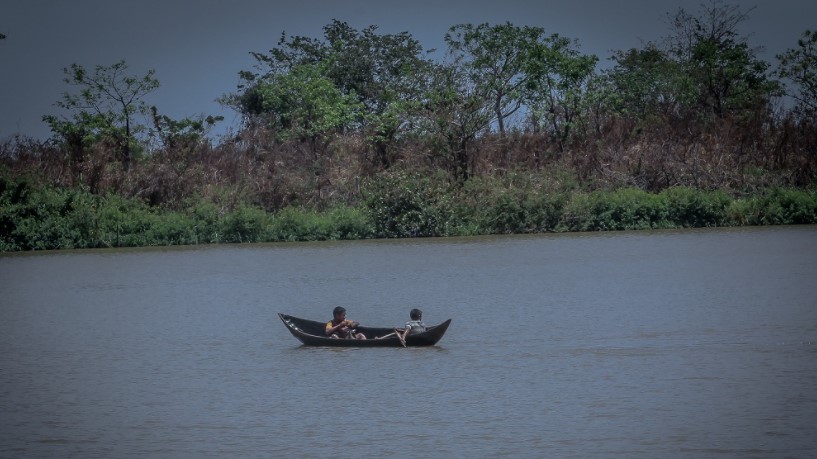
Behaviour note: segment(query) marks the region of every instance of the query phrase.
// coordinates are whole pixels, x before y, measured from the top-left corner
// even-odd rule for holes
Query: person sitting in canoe
[[[331,338],[338,339],[361,339],[365,340],[366,336],[362,333],[356,332],[355,328],[359,326],[359,323],[346,319],[346,312],[345,308],[339,306],[333,309],[333,319],[326,324],[325,330],[325,334]]]
[[[422,311],[415,308],[410,311],[410,319],[412,320],[406,322],[405,328],[395,328],[393,333],[376,338],[377,339],[381,339],[393,336],[397,336],[403,346],[406,347],[406,337],[413,333],[416,334],[425,332],[427,328],[422,321]]]

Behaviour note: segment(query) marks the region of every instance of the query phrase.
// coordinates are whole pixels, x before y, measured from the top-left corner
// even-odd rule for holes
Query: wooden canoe
[[[393,328],[359,326],[356,330],[366,336],[367,340],[347,339],[334,339],[324,336],[326,322],[313,321],[279,313],[279,316],[291,334],[305,345],[310,346],[355,347],[403,347],[398,338],[394,336],[382,339],[373,339],[373,338],[386,335],[393,332]],[[442,338],[451,323],[451,319],[437,325],[428,327],[425,332],[417,334],[409,334],[406,340],[406,347],[433,346]]]

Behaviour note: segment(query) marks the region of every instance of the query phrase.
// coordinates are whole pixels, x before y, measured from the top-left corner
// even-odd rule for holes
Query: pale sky
[[[681,7],[695,15],[703,1],[606,0],[538,1],[514,0],[401,1],[381,0],[330,1],[326,0],[207,0],[199,1],[165,0],[120,1],[116,0],[0,0],[0,32],[8,37],[0,42],[0,143],[17,134],[45,140],[51,135],[41,116],[61,113],[54,105],[69,88],[63,81],[62,69],[75,62],[91,69],[97,65],[110,65],[124,58],[132,75],[139,76],[154,68],[161,87],[145,99],[171,118],[212,114],[226,116],[220,130],[238,124],[238,115],[214,102],[217,97],[235,90],[240,70],[251,69],[254,62],[249,51],[265,52],[276,46],[281,33],[322,38],[322,28],[336,18],[359,30],[376,24],[381,34],[407,31],[426,48],[445,49],[443,38],[448,28],[459,23],[505,23],[543,27],[546,31],[578,40],[581,52],[597,55],[605,66],[612,50],[633,48],[669,34],[665,16]],[[762,57],[776,66],[775,55],[795,46],[804,29],[817,29],[817,2],[811,0],[731,1],[745,9],[756,7],[740,30],[750,37],[750,44],[767,49]]]

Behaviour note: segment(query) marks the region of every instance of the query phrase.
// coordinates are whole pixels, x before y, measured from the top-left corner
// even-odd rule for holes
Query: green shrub
[[[760,195],[737,200],[729,207],[729,216],[733,224],[740,225],[772,225],[795,224],[812,224],[817,223],[817,192],[791,189],[772,189]]]
[[[552,191],[552,187],[520,174],[510,173],[499,177],[473,178],[466,183],[463,188],[453,199],[451,223],[452,229],[451,233],[464,235],[484,234],[530,233],[555,230],[561,219],[563,210],[567,200],[567,192]]]
[[[539,232],[556,231],[563,217],[564,211],[568,201],[568,195],[565,193],[555,193],[553,194],[534,195],[527,198],[524,204],[527,209],[528,227],[531,232]]]
[[[726,214],[727,224],[731,226],[740,226],[755,225],[754,221],[756,220],[751,217],[754,211],[753,200],[741,199],[734,199],[726,209]]]
[[[523,232],[527,229],[528,215],[527,209],[523,204],[521,198],[511,193],[504,193],[495,198],[493,203],[486,203],[483,216],[484,221],[482,227],[486,229],[491,233],[505,233],[509,234]]]
[[[133,247],[155,245],[148,235],[154,223],[155,216],[147,205],[140,201],[126,199],[116,195],[107,195],[101,200],[97,213],[97,237],[101,245],[113,247]]]
[[[666,204],[659,196],[634,188],[625,188],[614,191],[597,191],[587,194],[576,194],[566,203],[562,220],[559,228],[569,231],[588,231],[631,230],[657,228],[668,226]]]
[[[4,250],[47,250],[65,248],[86,248],[98,246],[96,210],[99,204],[99,198],[83,190],[56,189],[49,187],[34,189],[28,182],[22,181],[12,182],[4,180],[0,194],[0,247]]]
[[[364,205],[370,215],[376,237],[418,237],[447,235],[452,225],[451,219],[453,212],[447,183],[443,182],[440,177],[422,176],[418,174],[397,171],[383,174],[367,182],[362,191]]]
[[[329,213],[329,217],[332,223],[332,228],[331,239],[364,239],[373,237],[374,233],[373,225],[364,210],[344,206],[332,209]]]
[[[222,242],[221,223],[221,212],[218,206],[212,202],[207,200],[196,199],[192,204],[188,206],[186,212],[192,220],[196,243],[218,243]]]
[[[714,227],[727,225],[729,221],[727,210],[732,202],[732,198],[720,191],[705,191],[682,187],[675,187],[663,191],[659,194],[667,202],[668,217],[675,227]]]
[[[241,205],[233,211],[225,215],[221,223],[221,241],[228,243],[256,242],[268,239],[268,228],[270,221],[270,216],[263,210],[259,208],[246,205]]]
[[[580,193],[574,193],[566,202],[560,223],[557,227],[557,231],[585,231],[596,230],[594,214],[594,200],[590,194]]]
[[[370,238],[373,233],[370,222],[363,210],[341,206],[325,212],[321,212],[292,207],[284,208],[275,215],[271,222],[268,234],[269,241],[304,241],[354,239]]]
[[[190,216],[175,212],[164,212],[166,213],[154,217],[152,224],[145,237],[150,241],[150,245],[184,245],[197,244],[199,239],[195,229],[195,221]]]
[[[269,240],[278,241],[293,241],[326,240],[328,231],[326,221],[321,221],[321,217],[315,211],[306,211],[299,208],[289,207],[281,210],[272,219],[268,234]]]
[[[791,189],[778,190],[775,196],[781,210],[781,221],[785,224],[806,224],[817,223],[817,193]]]
[[[116,195],[96,195],[83,188],[67,189],[48,186],[0,172],[0,251],[215,243],[357,239],[377,237],[464,236],[484,234],[556,231],[589,231],[742,225],[817,224],[817,192],[797,189],[771,189],[749,197],[733,199],[723,192],[677,187],[653,194],[634,187],[586,193],[555,180],[553,175],[526,175],[513,172],[492,177],[474,177],[459,187],[449,185],[445,175],[424,175],[396,170],[390,170],[369,180],[363,187],[359,208],[341,205],[322,211],[310,208],[286,207],[273,215],[253,205],[241,204],[238,195],[216,196],[213,201],[198,197],[192,197],[179,213]],[[215,202],[230,202],[223,206]]]
[[[636,230],[667,227],[667,207],[665,202],[658,196],[636,188],[625,188],[615,191],[609,195],[603,212],[599,212],[601,221],[606,221],[608,227],[621,230]]]

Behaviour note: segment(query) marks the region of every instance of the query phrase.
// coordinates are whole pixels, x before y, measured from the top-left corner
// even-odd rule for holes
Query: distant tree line
[[[466,199],[462,191],[494,179],[494,195],[513,192],[514,177],[527,176],[526,183],[550,182],[527,190],[533,193],[570,185],[587,192],[631,187],[655,193],[674,187],[720,190],[736,197],[776,187],[814,188],[817,165],[817,31],[804,31],[795,46],[778,55],[775,66],[763,60],[738,29],[752,11],[714,0],[694,13],[681,9],[667,14],[667,35],[636,48],[614,51],[609,68],[599,68],[599,57],[582,53],[577,40],[536,27],[505,24],[458,24],[448,29],[444,58],[434,59],[409,32],[382,35],[374,25],[358,30],[336,19],[325,26],[321,37],[283,35],[268,52],[252,52],[256,65],[239,73],[240,85],[218,100],[241,114],[242,124],[217,141],[208,135],[222,117],[169,118],[143,99],[160,85],[152,70],[141,76],[130,76],[125,61],[89,70],[75,63],[63,70],[70,89],[57,104],[63,113],[43,117],[54,135],[46,143],[18,137],[0,144],[2,174],[27,175],[58,187],[80,187],[94,194],[113,193],[164,208],[182,210],[203,199],[229,212],[247,204],[273,213],[289,206],[315,208],[372,203],[363,193],[406,173],[445,178],[454,199]]]
[[[559,155],[569,149],[586,151],[611,138],[610,130],[625,129],[634,135],[669,130],[696,138],[724,125],[740,131],[746,148],[782,125],[800,124],[812,129],[815,112],[815,32],[805,31],[797,46],[778,56],[779,64],[776,70],[758,57],[758,52],[737,29],[750,12],[714,1],[695,16],[682,9],[667,16],[671,32],[660,42],[613,53],[613,68],[599,71],[597,56],[581,54],[576,41],[535,27],[518,27],[511,24],[464,24],[453,26],[445,37],[449,57],[442,63],[425,58],[421,45],[408,34],[378,35],[374,26],[358,31],[337,20],[324,27],[324,39],[282,36],[277,47],[266,53],[252,53],[258,64],[253,71],[241,71],[242,83],[237,92],[223,99],[243,116],[247,128],[263,127],[279,138],[303,141],[315,159],[328,149],[336,134],[359,134],[385,169],[393,165],[405,139],[424,139],[431,154],[445,163],[456,178],[464,182],[472,173],[479,140],[495,133],[501,142],[509,132],[537,134],[545,144],[544,151],[533,151],[534,155]],[[779,100],[788,93],[797,103],[788,109],[779,109]],[[778,145],[778,153],[793,146]]]

